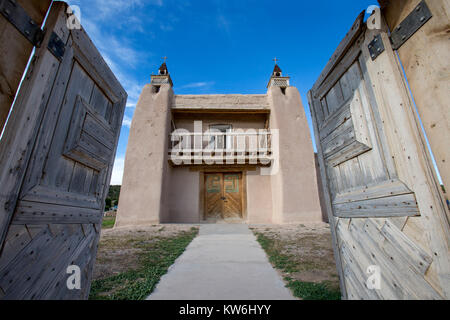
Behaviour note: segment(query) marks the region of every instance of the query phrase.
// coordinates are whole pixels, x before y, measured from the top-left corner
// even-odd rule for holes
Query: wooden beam
[[[317,90],[319,87],[325,80],[335,67],[337,63],[339,63],[344,56],[348,50],[357,39],[364,29],[364,20],[365,11],[362,11],[358,16],[350,30],[341,42],[317,80],[312,89],[315,94],[317,94]]]

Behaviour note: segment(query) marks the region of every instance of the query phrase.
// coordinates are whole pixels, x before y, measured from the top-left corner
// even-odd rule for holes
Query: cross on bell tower
[[[173,87],[173,84],[166,64],[167,58],[168,60],[167,56],[161,57],[164,61],[158,70],[158,75],[153,75],[152,73],[151,79],[151,83],[159,92],[159,87],[162,85],[168,84]]]
[[[168,56],[165,56],[161,58],[164,60],[164,61],[160,67],[159,70],[159,75],[168,75],[168,71],[166,63],[167,57]]]
[[[269,83],[267,87],[269,88],[273,86],[284,88],[284,89],[289,86],[289,77],[283,77],[281,68],[278,66],[278,62],[280,61],[276,56],[273,60],[275,64]]]

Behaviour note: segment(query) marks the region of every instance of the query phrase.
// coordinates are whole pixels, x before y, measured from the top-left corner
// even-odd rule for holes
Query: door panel
[[[221,219],[223,210],[223,174],[205,174],[206,208],[206,219]]]
[[[312,114],[323,186],[332,233],[334,251],[344,299],[437,299],[448,298],[449,278],[449,225],[442,199],[433,178],[432,169],[414,111],[402,73],[386,32],[379,30],[368,30],[360,15],[351,30],[343,41],[308,95]],[[379,266],[381,274],[381,287],[376,289],[369,289],[366,284],[368,266]],[[370,55],[369,46],[375,37],[384,44],[384,52],[374,59]]]
[[[14,171],[18,189],[9,191],[17,197],[10,201],[11,211],[9,223],[4,225],[7,231],[0,258],[0,291],[5,299],[87,299],[99,239],[104,203],[108,188],[126,100],[126,94],[83,29],[79,30],[68,30],[66,26],[66,4],[55,1],[48,18],[46,39],[36,53],[35,61],[19,94],[16,112],[20,115],[33,111],[33,116],[26,119],[15,116],[4,132],[11,141],[10,150],[26,150],[19,160],[9,160],[8,166],[16,162],[21,171]],[[69,290],[66,285],[67,275],[66,270],[69,265],[78,265],[81,271],[81,290]],[[52,32],[58,36],[64,46],[62,57],[56,57],[46,48]],[[25,125],[34,129],[25,132],[23,139],[14,140],[13,133]],[[24,241],[17,242],[19,237]]]
[[[213,173],[211,174],[205,174],[205,194],[206,212],[205,219],[223,219],[242,218],[242,196],[243,192],[242,177],[242,173]]]
[[[329,114],[319,124],[319,134],[324,158],[330,179],[332,201],[336,216],[346,217],[354,217],[408,215],[418,215],[419,212],[414,194],[405,184],[398,180],[396,171],[388,168],[386,164],[386,158],[390,155],[380,152],[382,143],[379,138],[379,130],[373,114],[374,107],[368,97],[366,84],[361,74],[360,46],[354,46],[348,54],[355,60],[347,62],[349,68],[344,72],[337,69],[329,74],[329,78],[335,78],[336,83],[329,91],[322,94],[320,106],[327,105]],[[377,192],[381,188],[385,191],[381,200]],[[360,52],[355,55],[352,51]]]
[[[239,173],[235,174],[224,174],[224,198],[225,196],[223,214],[224,219],[231,218],[242,218],[242,174]]]

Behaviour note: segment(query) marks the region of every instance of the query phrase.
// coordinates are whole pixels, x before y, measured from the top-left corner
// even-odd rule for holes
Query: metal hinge
[[[397,50],[412,36],[429,20],[432,18],[432,14],[429,8],[424,0],[419,3],[419,4],[397,27],[393,30],[390,37],[393,49]]]
[[[0,12],[25,38],[31,42],[33,46],[39,47],[41,44],[44,37],[45,33],[40,27],[34,20],[30,18],[26,11],[14,0],[0,0]]]
[[[65,52],[65,44],[58,35],[54,32],[52,32],[49,42],[47,47],[52,54],[59,60],[60,60],[61,62]]]
[[[397,50],[410,38],[428,21],[432,18],[432,14],[429,8],[424,0],[419,3],[419,4],[395,29],[391,32],[390,39],[392,46],[393,50]],[[369,43],[368,47],[371,58],[374,60],[383,52],[384,52],[385,48],[380,33],[374,37],[374,39]]]
[[[374,60],[375,60],[379,55],[385,51],[385,48],[382,39],[381,34],[377,34],[374,38],[369,44],[368,47],[370,55],[373,61]]]

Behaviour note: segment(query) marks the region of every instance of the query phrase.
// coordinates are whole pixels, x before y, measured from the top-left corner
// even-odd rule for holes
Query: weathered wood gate
[[[34,25],[28,25],[28,35],[21,32],[8,20],[8,12],[12,13],[13,3],[8,0],[0,0],[0,130],[2,129],[8,115],[28,60],[32,51],[34,45],[37,45],[41,39],[39,31],[52,0],[16,0],[16,2],[33,21]]]
[[[127,95],[83,29],[68,30],[67,5],[63,2],[54,2],[48,15],[44,37],[40,46],[36,51],[5,129],[0,148],[0,299],[80,299],[87,297],[99,238],[105,197],[107,193]],[[69,290],[66,284],[68,278],[67,269],[68,265],[77,265],[81,270],[81,289]]]
[[[339,46],[308,95],[313,119],[324,191],[333,238],[334,252],[340,277],[343,297],[350,299],[450,299],[450,266],[449,245],[450,235],[448,214],[424,139],[396,53],[393,49],[386,25],[381,21],[381,30],[370,30],[363,21],[364,11]],[[368,279],[376,279],[377,274],[369,274],[380,269],[380,286],[369,290]]]

